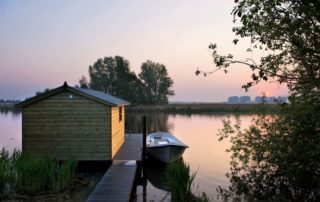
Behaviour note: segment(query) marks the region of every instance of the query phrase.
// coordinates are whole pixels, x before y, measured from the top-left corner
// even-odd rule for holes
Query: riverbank
[[[21,152],[16,150],[11,153],[3,147],[0,151],[0,201],[85,201],[92,190],[98,182],[104,173],[102,170],[93,172],[84,171],[77,161],[71,160],[60,162],[49,156],[44,156],[42,157]]]
[[[15,113],[13,114],[20,113],[21,111],[21,109],[19,109],[15,108],[15,104],[11,103],[0,103],[0,113],[2,113],[6,114],[10,112]]]
[[[76,176],[73,187],[71,191],[72,192],[65,192],[57,193],[43,192],[31,195],[23,194],[12,193],[5,198],[7,199],[1,199],[1,201],[8,202],[16,202],[27,201],[42,202],[61,201],[72,202],[85,201],[91,192],[102,177],[104,173],[105,172],[88,172],[86,173],[77,173]]]
[[[273,113],[277,112],[278,108],[278,104],[237,104],[215,103],[193,103],[191,104],[175,104],[153,105],[132,105],[128,106],[126,110],[129,112],[157,112],[178,113],[253,113],[266,112]]]
[[[238,104],[216,103],[187,103],[183,104],[171,103],[170,104],[150,105],[130,105],[126,107],[126,112],[159,112],[183,114],[198,113],[247,113],[251,114],[264,112],[271,113],[277,113],[279,109],[279,105],[275,104]],[[13,112],[20,112],[20,109],[15,108],[15,104],[0,104],[0,112],[6,113],[10,111]]]
[[[0,103],[0,108],[12,108],[10,109],[15,108],[15,103]]]

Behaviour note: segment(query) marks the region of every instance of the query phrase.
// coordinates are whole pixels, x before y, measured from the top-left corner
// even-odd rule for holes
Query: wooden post
[[[143,116],[143,145],[142,158],[143,174],[143,178],[146,179],[146,154],[147,156],[146,151],[146,116]]]

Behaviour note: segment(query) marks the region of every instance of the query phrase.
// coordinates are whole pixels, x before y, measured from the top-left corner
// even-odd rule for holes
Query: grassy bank
[[[198,103],[192,104],[176,104],[154,105],[136,105],[128,106],[127,109],[128,112],[156,112],[179,113],[256,113],[263,112],[276,113],[278,110],[278,105],[274,104],[237,104],[215,103],[204,103],[206,104]]]
[[[61,163],[49,157],[39,157],[28,154],[24,154],[15,150],[11,156],[8,151],[3,148],[0,151],[0,200],[4,199],[16,194],[32,195],[45,192],[51,193],[70,192],[73,184],[76,168],[76,162],[71,160]]]

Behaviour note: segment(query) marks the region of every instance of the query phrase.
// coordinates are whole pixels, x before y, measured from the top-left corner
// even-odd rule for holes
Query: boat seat
[[[156,135],[155,134],[154,139],[162,139],[162,136],[160,135]]]

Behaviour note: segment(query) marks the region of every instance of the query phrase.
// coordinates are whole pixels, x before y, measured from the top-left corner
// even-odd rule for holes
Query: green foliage
[[[3,148],[0,151],[0,190],[4,190],[6,185],[9,181],[10,177],[10,168],[9,155],[8,151]]]
[[[177,104],[169,103],[171,104],[151,105],[141,105],[129,106],[125,109],[129,112],[158,112],[162,113],[181,114],[189,115],[194,114],[201,114],[224,113],[249,114],[266,113],[280,113],[279,106],[275,104],[249,104],[251,105],[245,104],[225,104],[221,103],[217,104],[213,103],[214,104],[202,104],[198,103],[192,104]]]
[[[281,83],[288,83],[291,89],[297,85],[301,85],[307,82],[318,88],[320,84],[319,73],[320,64],[319,59],[319,40],[320,30],[319,25],[320,21],[320,17],[319,13],[320,5],[318,1],[265,0],[267,1],[238,0],[232,12],[234,16],[234,21],[238,25],[232,29],[238,37],[249,37],[252,43],[250,47],[251,51],[258,49],[266,50],[267,55],[263,57],[257,62],[251,59],[239,60],[235,59],[231,54],[227,55],[221,55],[217,53],[217,44],[210,44],[208,48],[212,51],[213,61],[218,69],[223,69],[226,73],[229,66],[236,63],[246,65],[253,71],[252,78],[253,80],[242,86],[247,89],[263,80],[265,81],[273,79]],[[235,39],[233,44],[237,44],[239,39]],[[197,70],[197,74],[206,73]]]
[[[163,103],[168,103],[168,96],[170,96],[174,95],[174,91],[171,88],[173,84],[173,80],[168,76],[168,73],[165,66],[161,64],[160,64],[149,60],[142,64],[141,68],[141,72],[139,75],[139,77],[144,85],[143,84],[143,89],[145,96],[145,102],[148,103],[152,104]]]
[[[70,192],[73,184],[73,180],[75,176],[76,161],[67,160],[62,164],[52,163],[51,166],[51,173],[55,175],[51,176],[52,188],[54,192],[58,192],[63,191],[65,190]]]
[[[130,71],[129,61],[120,56],[113,57],[105,57],[102,59],[98,59],[93,65],[89,67],[90,82],[88,83],[84,76],[80,80],[80,86],[87,86],[93,89],[102,91],[122,98],[134,103],[142,99],[141,88],[140,84],[134,72]]]
[[[203,191],[199,197],[198,195],[198,199],[197,197],[196,202],[209,202],[210,200],[209,196],[204,192]]]
[[[80,80],[79,81],[79,87],[82,88],[87,88],[88,90],[89,86],[89,83],[86,78],[85,76],[82,76]]]
[[[224,128],[220,134],[220,138],[230,137],[232,145],[230,149],[232,156],[231,169],[228,175],[232,184],[229,189],[218,189],[225,199],[231,198],[235,201],[245,200],[250,201],[320,201],[320,195],[320,103],[320,42],[320,5],[319,1],[259,0],[235,0],[236,4],[232,12],[236,26],[232,29],[238,37],[249,37],[251,41],[248,51],[263,50],[266,55],[257,62],[251,59],[237,60],[231,55],[218,55],[217,44],[210,44],[209,48],[212,52],[213,60],[218,70],[223,70],[227,73],[230,66],[234,64],[242,64],[248,66],[252,71],[251,81],[242,86],[247,90],[252,86],[262,81],[274,81],[287,84],[290,93],[289,104],[281,106],[283,111],[275,117],[263,115],[253,121],[252,126],[244,131],[240,130],[240,123],[236,123],[232,128],[230,122],[224,121]],[[206,73],[196,70],[197,75]],[[234,45],[238,44],[238,39],[234,39]]]
[[[192,190],[191,190],[194,179],[195,179],[196,173],[192,173],[190,177],[190,169],[189,165],[186,165],[181,159],[170,164],[167,169],[167,174],[168,184],[171,194],[171,201],[174,202],[182,202],[190,200],[191,197],[192,199]]]
[[[50,88],[47,88],[42,91],[37,91],[35,94],[35,96],[37,96],[47,92],[51,90]]]
[[[104,57],[103,59],[99,59],[91,66],[89,66],[90,83],[83,75],[79,81],[80,87],[85,88],[89,88],[105,92],[124,99],[134,104],[151,104],[168,103],[168,96],[173,95],[173,90],[170,89],[173,83],[172,79],[170,78],[164,65],[148,61],[142,64],[142,71],[139,75],[139,79],[130,69],[129,61],[120,56],[113,57]]]
[[[168,182],[168,186],[171,193],[171,201],[174,202],[209,202],[210,200],[208,196],[205,192],[202,192],[201,195],[192,193],[192,187],[197,173],[192,173],[190,176],[190,166],[184,163],[185,162],[181,159],[180,159],[168,165],[166,172]]]
[[[239,119],[234,125],[228,120],[224,120],[224,127],[219,134],[221,140],[228,137],[233,145],[228,151],[232,153],[231,160],[231,167],[230,172],[226,175],[230,178],[231,186],[227,189],[219,188],[220,194],[226,201],[232,199],[235,201],[254,201],[258,200],[271,201],[318,201],[320,198],[320,145],[320,136],[318,123],[314,122],[309,122],[310,118],[299,116],[306,113],[300,102],[298,106],[283,109],[289,113],[285,116],[278,116],[262,115],[253,121],[251,126],[247,129],[241,130]],[[303,108],[303,112],[296,108]]]
[[[45,191],[51,191],[55,193],[63,191],[71,191],[75,174],[76,162],[69,160],[61,163],[49,157],[39,157],[29,154],[23,154],[18,151],[14,151],[12,155],[10,156],[8,151],[2,148],[0,152],[0,200],[1,196],[8,192],[10,193],[33,194]]]
[[[16,189],[21,193],[33,193],[40,192],[46,190],[47,180],[50,174],[48,164],[51,161],[48,159],[43,159],[26,154],[24,154],[19,157],[15,163],[16,173],[17,176],[16,181]]]

